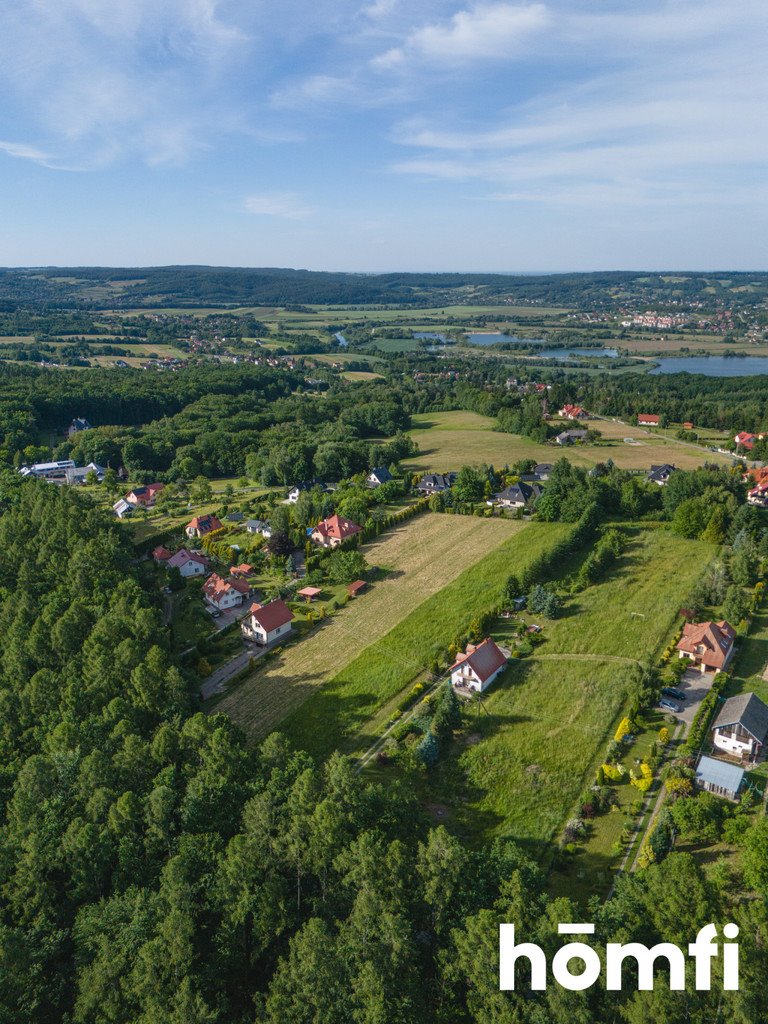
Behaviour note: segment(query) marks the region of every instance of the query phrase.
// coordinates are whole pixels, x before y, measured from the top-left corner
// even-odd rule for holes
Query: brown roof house
[[[261,646],[265,646],[288,635],[292,629],[291,623],[294,616],[289,607],[279,598],[264,605],[254,602],[248,613],[241,622],[241,629],[245,639],[253,641]]]
[[[455,687],[483,692],[500,674],[507,666],[507,657],[491,638],[487,638],[477,645],[469,644],[463,654],[459,654],[455,663],[451,668],[451,683]]]
[[[310,534],[310,539],[314,544],[326,548],[333,548],[341,545],[344,541],[361,532],[361,527],[352,521],[336,514],[319,523]]]
[[[216,515],[210,514],[209,515],[197,516],[190,521],[185,528],[186,535],[191,538],[201,538],[215,531],[222,529],[222,524]]]
[[[702,673],[709,672],[718,673],[724,669],[733,654],[735,631],[726,620],[719,622],[706,622],[698,624],[689,623],[684,626],[682,637],[677,645],[680,658],[688,657]]]

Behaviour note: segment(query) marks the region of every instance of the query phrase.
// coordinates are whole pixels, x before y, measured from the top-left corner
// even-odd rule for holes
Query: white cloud
[[[313,104],[334,104],[359,98],[352,79],[327,75],[313,75],[301,81],[286,86],[274,91],[270,98],[271,105],[276,108],[299,108]]]
[[[412,60],[423,60],[436,63],[461,62],[478,59],[500,59],[516,56],[522,46],[530,37],[548,26],[551,17],[544,4],[515,5],[506,3],[491,3],[460,11],[447,22],[427,25],[413,31],[402,45],[391,49],[374,59],[373,66],[380,70],[402,67]]]
[[[307,218],[312,212],[310,208],[306,206],[297,194],[290,192],[271,192],[267,193],[257,194],[246,197],[243,203],[243,207],[246,212],[256,215],[284,218],[294,220],[301,220]]]
[[[0,140],[0,151],[12,157],[30,160],[38,163],[45,164],[52,160],[51,155],[33,146],[27,144]]]

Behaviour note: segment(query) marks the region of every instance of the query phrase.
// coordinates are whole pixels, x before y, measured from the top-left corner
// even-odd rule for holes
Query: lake
[[[542,339],[525,339],[517,336],[504,334],[500,332],[484,332],[482,333],[468,333],[466,336],[468,341],[472,344],[480,345],[484,346],[505,343],[510,343],[521,342],[528,345],[533,344],[539,344],[543,343]]]
[[[768,374],[768,358],[755,356],[742,358],[736,357],[712,356],[710,357],[667,357],[659,358],[659,365],[650,371],[653,374],[667,374],[683,372],[719,377],[732,377]]]
[[[562,360],[588,358],[597,358],[601,357],[610,358],[618,358],[619,353],[616,349],[608,348],[599,348],[597,349],[581,349],[577,350],[561,349],[545,349],[536,353],[537,357],[548,358]]]

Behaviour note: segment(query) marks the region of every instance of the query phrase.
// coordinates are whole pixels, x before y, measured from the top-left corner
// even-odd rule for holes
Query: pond
[[[506,343],[514,343],[519,342],[527,345],[534,344],[543,344],[543,339],[531,339],[523,338],[513,335],[509,335],[499,332],[478,332],[476,333],[466,333],[467,340],[472,344],[485,346]]]
[[[588,358],[597,358],[601,357],[610,358],[618,358],[619,353],[616,349],[610,348],[596,348],[594,349],[580,349],[576,350],[564,349],[545,349],[536,353],[537,357],[548,358],[562,360]]]
[[[750,357],[742,357],[709,356],[711,357],[659,357],[659,365],[650,371],[653,374],[667,374],[683,372],[719,377],[732,377],[768,374],[768,358],[756,356]]]

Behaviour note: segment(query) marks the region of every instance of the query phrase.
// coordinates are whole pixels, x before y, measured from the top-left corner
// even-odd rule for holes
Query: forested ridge
[[[132,268],[81,267],[0,268],[0,309],[29,302],[57,308],[89,307],[110,309],[144,305],[150,306],[251,304],[284,305],[311,303],[346,305],[365,303],[432,305],[468,302],[475,305],[499,300],[580,308],[614,308],[627,301],[677,304],[695,302],[750,306],[763,301],[768,290],[768,275],[760,272],[684,273],[669,274],[620,271],[534,275],[479,273],[395,273],[373,274],[316,271],[282,268],[235,268],[200,266],[171,266]]]

